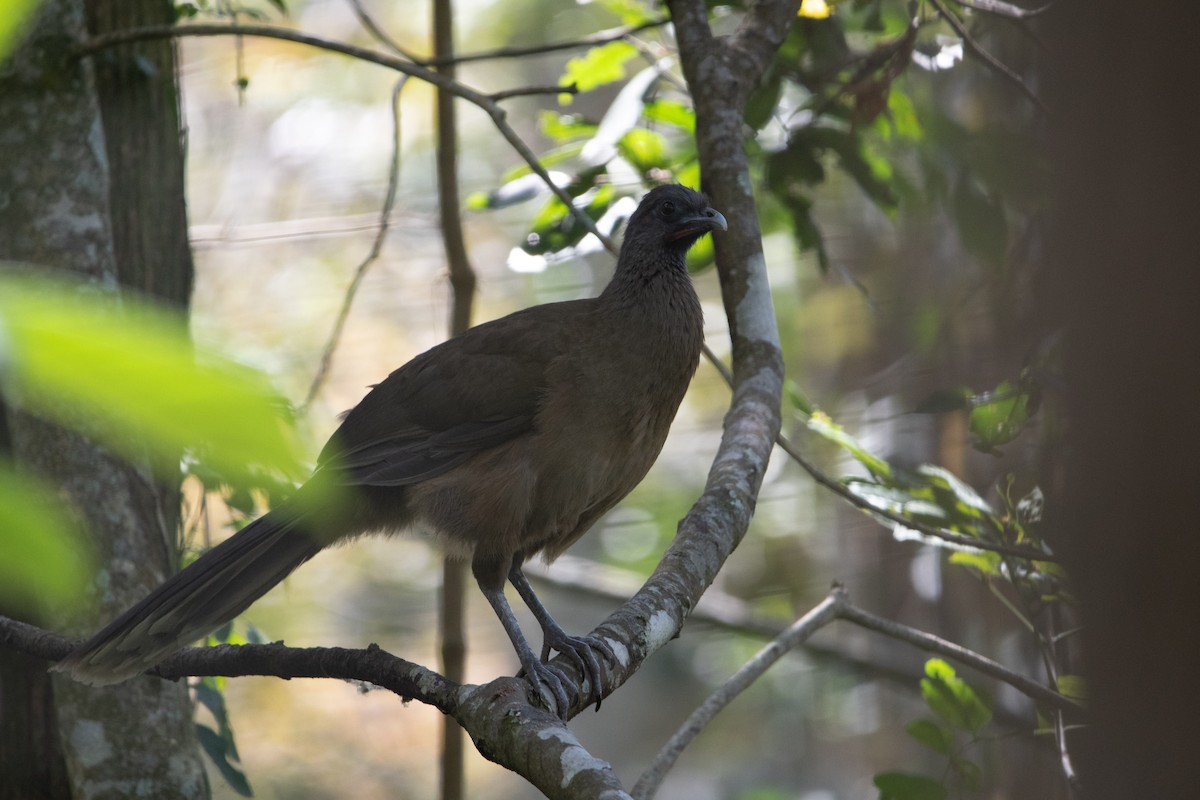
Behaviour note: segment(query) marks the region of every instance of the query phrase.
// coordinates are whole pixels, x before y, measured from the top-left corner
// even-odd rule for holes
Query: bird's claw
[[[616,661],[615,654],[605,640],[592,636],[572,636],[564,634],[552,638],[548,635],[543,646],[543,661],[548,656],[549,650],[553,649],[569,658],[587,681],[590,689],[588,702],[594,701],[598,711],[603,698],[602,671],[595,651],[599,651],[608,659]]]
[[[565,722],[571,705],[566,686],[571,683],[565,672],[557,665],[541,662],[527,665],[518,673],[518,677],[524,677],[558,717]]]

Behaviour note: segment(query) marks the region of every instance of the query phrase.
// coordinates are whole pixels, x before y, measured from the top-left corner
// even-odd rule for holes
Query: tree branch
[[[1015,85],[1041,112],[1049,114],[1049,109],[1041,99],[1024,80],[1006,65],[983,48],[970,34],[960,19],[939,0],[928,0],[938,13],[962,39],[967,49],[981,59],[986,66]]]
[[[824,600],[765,646],[719,687],[692,714],[657,754],[651,764],[634,786],[632,793],[637,800],[648,800],[654,796],[664,778],[686,746],[711,722],[714,717],[788,652],[805,641],[814,633],[835,619],[838,613],[840,589],[836,587]]]
[[[1048,3],[1040,7],[1028,9],[1000,0],[953,0],[957,5],[986,13],[1017,20],[1025,20],[1041,14],[1053,7],[1055,3]]]

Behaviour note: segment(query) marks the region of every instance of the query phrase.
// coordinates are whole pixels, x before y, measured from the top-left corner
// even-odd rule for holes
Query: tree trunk
[[[1065,492],[1070,570],[1076,575],[1084,616],[1084,639],[1091,719],[1074,744],[1085,798],[1180,798],[1196,796],[1196,753],[1200,743],[1195,711],[1200,705],[1197,660],[1200,655],[1200,542],[1196,521],[1196,466],[1200,445],[1200,267],[1196,202],[1200,165],[1195,154],[1200,122],[1196,106],[1194,36],[1200,13],[1195,4],[1173,6],[1169,12],[1128,14],[1128,6],[1105,0],[1060,17],[1049,47],[1055,58],[1056,162],[1061,178],[1052,265],[1059,278],[1054,307],[1066,317],[1066,358],[1070,435]]]
[[[139,45],[137,60],[131,50],[102,54],[105,66],[97,79],[90,62],[71,59],[68,48],[86,36],[84,0],[45,0],[23,42],[0,69],[0,139],[3,201],[0,205],[0,258],[35,264],[38,270],[70,272],[104,292],[122,281],[184,305],[192,284],[182,197],[182,163],[170,45]],[[206,797],[208,784],[194,739],[191,704],[185,686],[146,678],[109,689],[91,689],[64,679],[48,680],[44,666],[0,652],[1,795],[5,797]],[[3,436],[17,465],[50,481],[90,534],[99,569],[88,613],[68,625],[79,634],[116,615],[166,576],[175,566],[178,504],[174,488],[160,489],[145,466],[119,462],[105,448],[18,408],[8,408]],[[121,14],[146,22],[170,19],[166,2],[121,3]],[[91,8],[93,23],[102,27],[118,24],[111,11],[98,2]]]

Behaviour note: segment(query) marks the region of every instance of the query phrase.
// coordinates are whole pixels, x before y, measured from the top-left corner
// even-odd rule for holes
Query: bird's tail
[[[208,552],[160,586],[93,637],[78,646],[52,669],[87,684],[106,685],[120,682],[149,669],[171,653],[227,623],[321,549],[321,545],[298,528],[296,515],[284,507],[260,518]]]

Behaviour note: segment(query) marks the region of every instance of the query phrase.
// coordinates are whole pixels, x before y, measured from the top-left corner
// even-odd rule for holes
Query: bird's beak
[[[727,230],[728,226],[725,217],[718,211],[710,207],[696,214],[680,219],[677,227],[670,235],[670,240],[677,240],[690,236],[699,235],[716,229]]]

